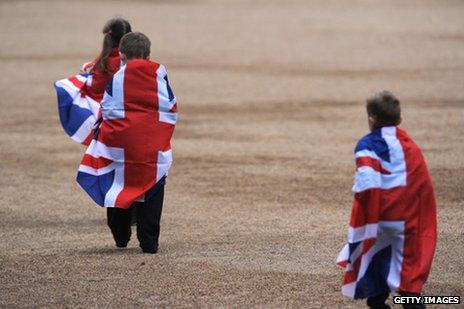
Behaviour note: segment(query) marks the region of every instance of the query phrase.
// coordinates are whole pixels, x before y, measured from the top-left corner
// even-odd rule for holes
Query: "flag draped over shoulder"
[[[103,97],[104,91],[114,73],[120,68],[121,62],[118,49],[112,48],[107,60],[107,71],[102,71],[101,67],[97,65],[99,58],[84,64],[81,69],[82,73],[53,83],[57,93],[59,117],[64,130],[73,140],[86,145],[90,143],[95,125],[101,114],[100,104]]]
[[[143,200],[155,192],[157,185],[163,182],[172,163],[171,140],[177,119],[177,108],[176,99],[170,87],[165,66],[148,60],[136,59],[121,67],[112,77],[100,103],[93,104],[92,100],[79,93],[79,87],[86,82],[86,76],[76,77],[81,83],[77,83],[70,79],[58,81],[55,86],[58,92],[59,104],[72,104],[77,106],[66,107],[65,116],[59,114],[66,131],[74,140],[90,142],[78,170],[77,181],[81,186],[98,205],[106,207],[129,208],[134,202]],[[64,96],[67,100],[60,100],[60,95]]]
[[[339,255],[337,263],[346,269],[342,289],[344,295],[356,299],[369,297],[390,291],[399,291],[420,293],[430,271],[436,243],[436,207],[432,183],[424,160],[420,150],[404,131],[395,127],[384,127],[367,135],[358,142],[355,153],[357,167],[353,189],[354,199],[348,235],[348,242]]]
[[[92,84],[92,75],[84,73],[57,81],[54,85],[57,93],[58,101],[58,110],[61,123],[66,133],[74,140],[85,145],[89,145],[91,138],[91,134],[95,124],[100,115],[100,103],[86,93],[85,89]]]

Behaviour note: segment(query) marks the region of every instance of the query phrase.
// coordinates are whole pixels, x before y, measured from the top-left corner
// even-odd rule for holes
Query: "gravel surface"
[[[354,165],[352,152],[357,139],[368,132],[363,100],[378,90],[389,89],[401,98],[403,109],[403,126],[423,149],[435,186],[438,201],[439,243],[425,295],[464,295],[464,155],[464,1],[262,1],[205,1],[4,1],[0,2],[0,107],[0,307],[255,307],[356,308],[364,304],[350,301],[339,293],[343,270],[335,265],[336,256],[344,244],[351,206]],[[142,255],[135,237],[124,251],[115,248],[105,221],[105,211],[95,206],[74,180],[84,148],[66,137],[58,122],[53,81],[76,73],[82,63],[90,60],[98,53],[102,38],[100,31],[107,18],[119,14],[130,20],[135,30],[145,32],[152,40],[152,58],[166,65],[179,102],[180,118],[173,142],[175,160],[166,189],[160,248],[158,255]]]

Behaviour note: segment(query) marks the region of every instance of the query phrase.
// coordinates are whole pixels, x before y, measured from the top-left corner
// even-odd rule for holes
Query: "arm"
[[[97,59],[94,60],[89,62],[84,63],[81,68],[80,71],[80,73],[91,74],[92,71],[97,61]]]

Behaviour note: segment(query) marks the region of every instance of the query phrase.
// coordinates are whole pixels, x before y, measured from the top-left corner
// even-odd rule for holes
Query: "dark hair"
[[[142,33],[138,32],[127,33],[120,41],[119,49],[121,53],[125,54],[126,58],[130,60],[130,59],[139,58],[146,59],[150,54],[150,49],[151,43],[148,37]]]
[[[401,121],[401,113],[400,102],[391,92],[387,91],[382,91],[367,99],[366,109],[369,116],[373,117],[375,121],[374,126],[376,128],[387,126],[394,126],[398,125]]]
[[[131,32],[131,27],[128,21],[122,18],[113,18],[108,21],[104,26],[102,31],[104,35],[102,50],[94,67],[101,70],[102,72],[107,73],[109,69],[108,66],[108,59],[111,53],[112,48],[118,47],[121,39],[124,35]]]

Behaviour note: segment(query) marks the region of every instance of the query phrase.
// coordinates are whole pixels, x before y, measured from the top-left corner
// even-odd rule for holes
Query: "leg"
[[[371,297],[367,298],[367,304],[369,308],[378,309],[386,309],[391,307],[384,302],[389,298],[389,293],[387,292],[388,293],[384,293]]]
[[[136,207],[132,207],[130,208],[131,216],[131,226],[135,226],[137,222],[136,215]]]
[[[140,246],[144,252],[151,253],[156,253],[158,249],[158,240],[160,232],[160,223],[162,211],[164,194],[164,184],[148,201],[136,204],[137,220],[137,236],[140,243]]]
[[[131,235],[131,213],[130,209],[111,208],[107,208],[107,223],[111,231],[115,241],[117,247],[126,247],[130,239]]]
[[[424,309],[426,308],[424,304],[405,304],[404,303],[403,308],[408,309]],[[417,297],[421,295],[420,293],[405,292],[401,291],[398,293],[402,296],[406,296],[410,297],[412,296]]]

